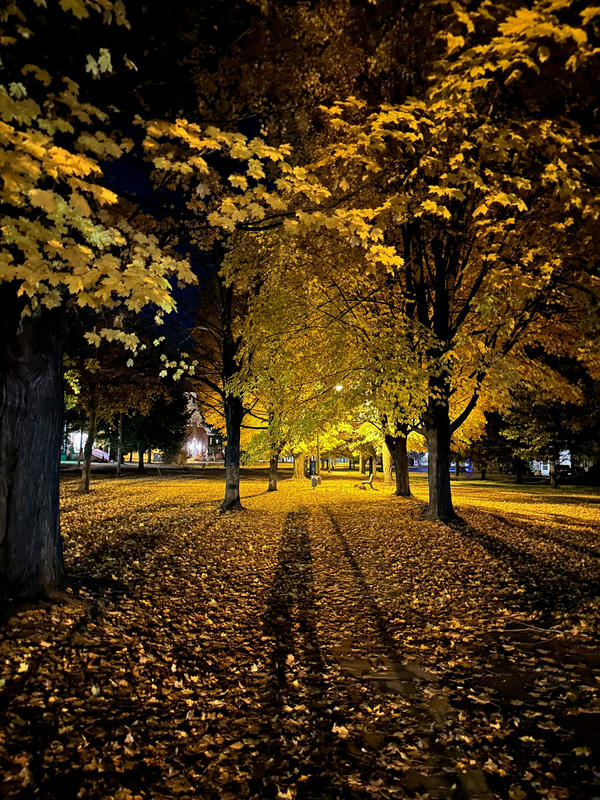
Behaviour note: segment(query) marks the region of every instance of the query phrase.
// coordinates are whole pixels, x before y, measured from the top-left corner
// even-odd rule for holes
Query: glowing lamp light
[[[338,392],[341,392],[343,389],[343,385],[339,384],[335,386],[335,390]]]

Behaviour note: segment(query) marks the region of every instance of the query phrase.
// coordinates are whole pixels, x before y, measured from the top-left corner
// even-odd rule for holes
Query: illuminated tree
[[[351,98],[327,110],[338,139],[312,168],[331,192],[326,208],[302,212],[287,226],[291,233],[336,231],[365,252],[366,283],[376,264],[389,266],[389,280],[403,301],[400,313],[413,324],[407,339],[418,335],[429,399],[420,420],[429,448],[429,516],[441,519],[453,519],[449,472],[451,434],[469,417],[492,371],[528,340],[551,340],[576,353],[594,311],[590,253],[597,252],[597,199],[592,176],[597,169],[595,132],[585,127],[585,109],[596,59],[593,7],[577,14],[566,4],[539,2],[513,13],[500,6],[493,10],[486,4],[469,15],[456,3],[448,24],[447,51],[433,71],[427,93],[369,114],[361,101]],[[452,400],[458,390],[466,398],[451,418]],[[561,307],[569,309],[568,318],[555,312]]]
[[[169,277],[191,278],[186,264],[162,252],[155,237],[135,229],[121,215],[117,195],[104,185],[101,162],[118,157],[132,143],[110,134],[108,112],[85,99],[83,88],[63,71],[57,56],[55,68],[48,70],[34,62],[45,55],[43,10],[28,17],[18,3],[11,3],[2,14],[3,84],[0,88],[0,188],[3,237],[0,252],[1,353],[0,392],[0,579],[3,593],[14,597],[36,595],[63,583],[62,551],[59,531],[58,468],[62,427],[62,356],[70,309],[84,307],[95,310],[121,303],[135,313],[148,304],[164,312],[174,308]],[[76,0],[64,5],[70,21],[53,35],[76,36],[73,21],[95,15],[101,7],[93,1]],[[88,55],[87,72],[94,78],[112,70],[110,52],[100,49]],[[122,2],[102,2],[104,21],[126,25]],[[138,340],[124,330],[113,335],[132,349]],[[101,330],[88,332],[90,342],[100,342]]]

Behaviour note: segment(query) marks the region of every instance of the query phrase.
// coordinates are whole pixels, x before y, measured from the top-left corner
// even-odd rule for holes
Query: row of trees
[[[173,36],[152,62],[124,33],[129,25],[122,2],[71,0],[50,14],[12,4],[1,22],[9,49],[1,98],[3,239],[0,261],[0,292],[11,312],[3,319],[0,436],[0,571],[11,595],[32,594],[62,582],[57,457],[61,434],[62,357],[69,327],[84,314],[87,343],[121,342],[135,364],[145,351],[127,316],[149,305],[159,317],[189,296],[179,287],[195,279],[200,285],[192,310],[197,392],[224,420],[227,440],[225,510],[238,507],[241,425],[268,431],[272,459],[285,444],[301,453],[312,428],[319,429],[335,409],[377,425],[396,463],[397,481],[406,474],[407,438],[413,431],[425,437],[429,453],[429,516],[447,521],[454,518],[449,473],[452,434],[482,425],[482,411],[502,407],[515,385],[534,385],[549,395],[571,391],[555,364],[567,360],[597,380],[597,120],[591,114],[598,61],[598,9],[554,0],[477,5],[349,2],[229,4],[226,19],[219,4],[168,15]],[[130,10],[132,21],[152,42],[164,21],[161,4]],[[180,377],[188,368],[188,358],[166,358],[161,377]],[[74,41],[74,48],[57,51],[51,41]]]
[[[82,331],[72,324],[64,356],[67,422],[86,432],[80,491],[87,494],[89,487],[93,444],[95,440],[106,440],[115,452],[119,473],[123,453],[137,450],[139,469],[143,469],[144,452],[155,446],[173,458],[181,448],[188,418],[188,400],[183,381],[174,379],[172,370],[165,369],[165,365],[178,364],[172,351],[167,355],[164,336],[159,335],[157,327],[147,320],[131,320],[129,330],[134,331],[138,341],[135,356],[125,356],[121,342],[104,339],[97,344],[90,344],[82,335]]]
[[[340,380],[384,426],[398,463],[406,462],[406,436],[412,429],[425,435],[429,452],[429,516],[446,520],[453,517],[449,475],[451,436],[467,423],[474,410],[499,408],[508,401],[509,389],[523,381],[547,394],[574,397],[576,391],[552,361],[569,360],[597,375],[596,312],[597,195],[594,188],[596,127],[583,107],[592,94],[589,69],[597,57],[594,9],[576,13],[568,4],[538,3],[532,8],[466,11],[455,7],[447,20],[447,46],[430,65],[429,86],[416,96],[372,110],[364,100],[352,97],[323,109],[322,133],[303,168],[275,159],[267,171],[256,162],[229,175],[230,189],[218,170],[211,173],[215,185],[205,212],[220,238],[225,284],[237,300],[235,369],[226,376],[232,402],[248,397],[280,409],[305,407],[313,395],[331,392]],[[180,119],[176,125],[155,125],[147,142],[158,167],[187,181],[189,164],[215,146],[194,138],[194,127]],[[234,493],[225,508],[240,501]]]

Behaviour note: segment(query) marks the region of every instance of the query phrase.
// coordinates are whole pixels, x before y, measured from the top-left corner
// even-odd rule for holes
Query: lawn
[[[56,799],[235,798],[513,798],[591,798],[600,796],[599,608],[600,598],[600,494],[597,490],[461,481],[453,483],[461,523],[450,526],[423,520],[426,479],[413,479],[415,500],[393,498],[378,478],[376,491],[356,489],[357,473],[332,472],[315,491],[307,481],[281,480],[278,493],[266,493],[266,471],[248,470],[241,486],[246,512],[221,516],[222,472],[210,470],[179,474],[94,478],[90,496],[78,496],[74,479],[63,480],[63,529],[70,584],[65,602],[14,610],[4,625],[0,645],[0,763],[5,797]]]

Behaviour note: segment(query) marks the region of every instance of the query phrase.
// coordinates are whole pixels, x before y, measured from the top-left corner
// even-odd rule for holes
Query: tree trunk
[[[303,479],[305,476],[305,456],[303,453],[298,455],[294,455],[294,479]]]
[[[429,519],[445,521],[453,521],[456,517],[452,503],[450,477],[450,446],[451,434],[448,402],[447,397],[437,397],[430,400],[429,408],[427,414],[425,435],[427,439],[429,456],[428,467],[429,501],[427,515]]]
[[[393,481],[392,472],[392,454],[385,440],[382,446],[383,476],[383,481],[385,486],[391,486]]]
[[[557,465],[558,459],[553,455],[550,459],[549,464],[550,482],[551,488],[559,488],[559,482],[558,478]]]
[[[278,471],[278,465],[279,455],[281,451],[279,449],[271,453],[269,465],[269,479],[268,492],[277,491]]]
[[[481,468],[481,480],[486,480],[487,478],[487,469],[485,465],[482,465]]]
[[[410,497],[411,493],[408,466],[407,441],[406,435],[401,435],[393,436],[386,433],[385,438],[386,445],[390,452],[394,461],[396,482],[396,489],[394,494],[397,496]]]
[[[117,442],[117,477],[121,476],[122,447],[122,413],[120,413],[118,419]]]
[[[363,454],[359,455],[359,472],[360,474],[364,474],[364,459]]]
[[[227,442],[225,449],[225,461],[226,483],[225,497],[221,506],[221,511],[243,510],[241,503],[239,491],[240,473],[240,450],[241,424],[244,412],[241,398],[227,393],[224,400],[224,409],[225,413]]]
[[[4,309],[0,319],[0,595],[12,598],[36,597],[53,588],[62,588],[64,579],[62,547],[59,529],[59,469],[63,419],[62,357],[65,332],[61,310],[37,312],[32,316],[20,319],[21,307],[12,285],[6,283],[0,290],[0,306]]]
[[[523,470],[521,465],[519,461],[516,466],[515,468],[516,482],[517,484],[521,484],[523,482],[522,477],[523,479]]]
[[[140,444],[138,444],[138,472],[144,472],[144,459],[145,451],[144,447]]]
[[[148,451],[148,458],[147,462],[149,465],[152,464],[152,450],[151,447]]]
[[[132,463],[133,459],[133,452],[132,450],[129,454],[129,463]]]
[[[96,436],[97,422],[97,409],[94,407],[90,412],[86,444],[84,450],[84,457],[82,471],[78,491],[81,493],[89,493],[89,489],[91,468],[91,463],[93,444]]]
[[[321,473],[321,468],[320,447],[320,443],[319,432],[317,432],[316,439],[316,448],[315,469],[315,473],[318,477]]]

